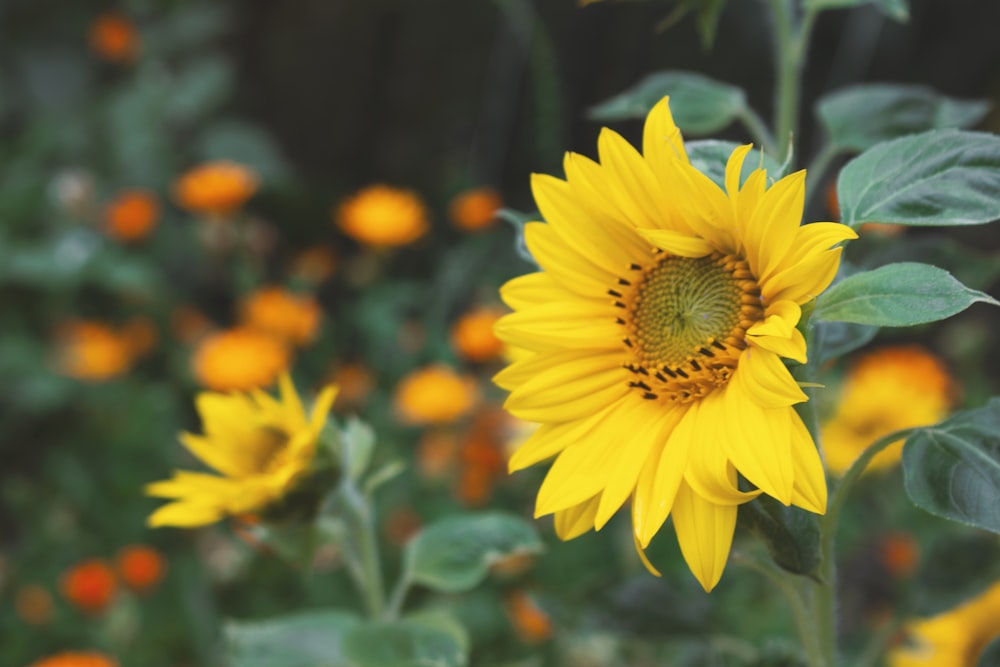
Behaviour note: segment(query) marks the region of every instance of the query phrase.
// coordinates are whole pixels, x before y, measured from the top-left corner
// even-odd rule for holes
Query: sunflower
[[[973,667],[979,663],[979,658],[988,645],[1000,636],[1000,624],[996,621],[1000,610],[1000,583],[994,583],[991,587],[978,596],[954,609],[935,617],[909,623],[905,628],[909,642],[890,651],[886,663],[891,667]]]
[[[151,527],[167,526],[194,527],[212,523],[226,516],[246,514],[263,509],[293,489],[312,464],[320,433],[336,395],[336,388],[330,385],[320,393],[308,418],[290,378],[285,374],[280,381],[280,400],[258,390],[243,394],[201,393],[195,403],[204,424],[205,435],[182,434],[181,441],[194,455],[219,472],[221,476],[197,472],[177,471],[172,479],[154,483],[145,487],[148,495],[174,500],[149,516],[148,523]]]
[[[512,472],[557,456],[537,496],[536,516],[554,514],[557,533],[565,540],[602,527],[630,496],[635,543],[641,554],[671,513],[684,559],[706,591],[717,584],[728,556],[739,505],[762,493],[817,513],[825,512],[827,484],[815,444],[792,405],[808,400],[781,359],[806,362],[806,341],[797,329],[804,304],[814,299],[834,278],[842,250],[832,246],[857,236],[845,225],[824,222],[800,226],[804,197],[804,171],[770,184],[764,169],[756,169],[739,185],[743,163],[752,146],[737,147],[728,160],[723,190],[690,164],[665,98],[654,107],[645,122],[643,156],[614,131],[603,130],[598,141],[600,164],[570,152],[564,161],[566,180],[538,174],[532,176],[532,193],[547,224],[530,223],[524,228],[527,246],[543,271],[511,279],[500,292],[514,312],[499,319],[495,329],[502,340],[529,353],[494,377],[497,384],[511,392],[504,406],[515,416],[541,426],[511,457]],[[737,475],[742,475],[753,488],[740,490]]]

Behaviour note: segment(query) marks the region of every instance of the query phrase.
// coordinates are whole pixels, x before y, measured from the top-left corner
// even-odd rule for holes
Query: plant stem
[[[788,575],[774,567],[749,555],[741,553],[733,553],[733,561],[756,571],[772,582],[787,601],[795,623],[797,632],[806,655],[807,664],[811,667],[823,667],[824,659],[821,653],[810,612],[799,591]]]
[[[385,616],[388,620],[393,620],[398,617],[402,609],[405,598],[411,584],[408,570],[405,569],[400,575],[395,587],[391,595],[386,609]]]
[[[360,576],[355,576],[356,583],[362,595],[369,618],[374,619],[382,619],[385,601],[378,547],[373,517],[369,499],[358,491],[353,482],[349,482],[344,489],[355,526],[357,553],[360,564]]]
[[[775,102],[775,118],[774,122],[778,159],[782,159],[788,152],[794,137],[798,133],[799,109],[801,102],[801,79],[804,61],[812,28],[817,14],[816,10],[807,6],[800,22],[796,21],[795,12],[792,0],[769,0],[772,10],[775,32],[775,63],[777,84]]]
[[[808,176],[806,180],[805,203],[807,209],[815,193],[816,187],[823,182],[823,177],[830,164],[836,156],[840,153],[839,149],[829,143],[826,143],[807,168]]]
[[[780,159],[775,144],[774,139],[762,118],[751,107],[745,107],[738,117],[749,133],[752,139],[768,154],[772,156],[776,159]]]
[[[813,617],[817,624],[817,630],[821,649],[828,667],[834,667],[837,658],[836,631],[836,580],[835,537],[840,516],[849,491],[873,458],[891,444],[905,438],[917,429],[910,429],[897,431],[878,440],[866,449],[860,457],[854,461],[835,488],[829,502],[827,513],[820,523],[820,562],[818,574],[821,582],[814,586],[813,605]]]

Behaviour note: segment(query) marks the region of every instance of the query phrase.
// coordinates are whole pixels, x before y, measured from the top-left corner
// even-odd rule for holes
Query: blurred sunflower
[[[218,332],[200,341],[192,359],[193,371],[199,383],[206,388],[217,391],[248,390],[272,385],[283,372],[287,371],[290,361],[289,351],[284,344],[269,334],[244,327]]]
[[[246,326],[263,331],[295,345],[303,345],[312,341],[318,332],[321,313],[318,303],[311,295],[294,293],[281,287],[269,286],[258,290],[247,296],[241,303],[242,320]]]
[[[976,667],[982,653],[989,644],[1000,636],[1000,583],[996,583],[982,594],[952,610],[932,618],[909,623],[904,630],[909,639],[907,643],[891,650],[887,658],[888,667]]]
[[[259,178],[249,167],[229,160],[219,160],[201,164],[187,171],[176,180],[173,186],[173,196],[176,203],[186,210],[216,218],[225,218],[244,205],[247,200],[256,192],[259,186]]]
[[[954,401],[955,389],[954,384],[943,362],[931,353],[916,345],[882,347],[861,357],[847,373],[835,413],[823,426],[821,431],[826,465],[829,471],[837,475],[843,474],[864,450],[880,438],[900,429],[934,424],[947,416]],[[899,462],[903,443],[901,439],[872,458],[867,471],[890,469]]]
[[[280,400],[262,391],[228,394],[205,392],[197,396],[196,405],[204,426],[205,435],[181,434],[181,442],[195,455],[222,475],[177,470],[172,479],[149,484],[146,488],[147,495],[174,500],[152,513],[147,522],[151,527],[168,526],[192,527],[210,524],[224,517],[257,512],[286,495],[307,471],[313,461],[319,436],[336,395],[336,387],[328,386],[319,395],[308,417],[288,374],[280,379]]]
[[[423,236],[429,229],[426,209],[420,198],[414,192],[382,185],[372,185],[360,191],[336,208],[334,216],[339,227],[346,235],[363,244],[376,247],[405,246]]]
[[[564,162],[567,180],[534,174],[531,188],[546,223],[529,223],[525,228],[526,244],[543,271],[513,279],[500,292],[514,312],[501,318],[495,326],[500,339],[531,354],[497,374],[495,382],[511,392],[504,406],[517,417],[542,424],[511,458],[511,471],[557,456],[537,496],[536,515],[554,514],[557,533],[565,540],[602,527],[631,496],[634,539],[641,553],[671,514],[684,558],[706,591],[719,582],[730,548],[739,505],[762,493],[817,513],[825,512],[826,488],[823,467],[812,438],[792,406],[807,399],[781,358],[806,362],[806,342],[797,328],[802,306],[823,291],[835,276],[842,250],[833,246],[857,235],[839,222],[800,225],[804,199],[804,171],[782,178],[770,186],[764,169],[755,169],[740,186],[743,163],[752,146],[736,148],[727,162],[724,190],[690,164],[665,98],[654,107],[645,122],[643,155],[607,128],[599,137],[600,164],[570,152]],[[740,491],[738,473],[756,488]]]
[[[94,651],[88,651],[86,652],[64,652],[41,659],[31,664],[29,667],[118,667],[118,662],[105,654]]]

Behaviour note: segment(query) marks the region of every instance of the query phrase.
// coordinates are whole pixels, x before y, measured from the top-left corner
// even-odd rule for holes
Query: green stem
[[[902,625],[902,621],[898,618],[892,618],[881,628],[877,632],[866,645],[862,653],[856,662],[854,667],[875,667],[879,664],[879,660],[896,637]]]
[[[810,164],[807,169],[808,176],[806,180],[805,203],[807,209],[815,193],[815,189],[823,182],[824,175],[833,160],[841,151],[832,144],[826,143]]]
[[[807,663],[810,667],[824,667],[823,659],[810,612],[798,589],[787,574],[770,565],[748,555],[740,553],[734,553],[732,557],[733,562],[743,565],[761,574],[770,581],[785,598],[793,617],[799,637],[806,655]]]
[[[762,118],[751,107],[745,107],[738,117],[749,133],[752,139],[768,154],[780,160],[774,139]]]
[[[840,516],[850,490],[873,458],[891,444],[907,437],[917,429],[903,429],[883,437],[868,447],[860,457],[854,461],[835,488],[829,502],[827,512],[820,523],[820,562],[818,574],[820,582],[814,587],[813,606],[813,616],[816,621],[820,645],[828,667],[836,665],[837,654],[836,637],[836,578],[835,537]]]
[[[360,568],[360,577],[354,577],[362,595],[369,618],[374,620],[383,618],[385,600],[378,546],[373,516],[368,498],[362,495],[352,483],[348,483],[344,491],[355,524],[357,552]]]
[[[389,599],[388,605],[384,616],[389,620],[393,620],[397,618],[401,612],[406,595],[409,590],[411,582],[408,570],[403,570]]]
[[[778,149],[777,155],[779,160],[787,155],[793,139],[798,131],[802,71],[811,32],[817,13],[815,9],[807,6],[800,22],[796,22],[795,11],[792,0],[769,0],[772,10],[775,32],[775,65],[777,82],[775,104],[775,133]]]

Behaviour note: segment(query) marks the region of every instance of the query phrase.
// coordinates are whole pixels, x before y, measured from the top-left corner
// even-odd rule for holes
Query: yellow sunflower
[[[975,667],[979,662],[980,656],[989,644],[1000,636],[1000,583],[996,583],[982,594],[952,610],[932,618],[909,623],[905,629],[909,642],[890,651],[887,662],[890,667]]]
[[[153,483],[145,487],[148,495],[174,500],[149,516],[148,523],[151,527],[167,526],[194,527],[212,523],[224,517],[255,512],[281,498],[294,487],[313,462],[319,435],[336,395],[336,387],[328,386],[319,395],[308,418],[290,377],[286,374],[280,379],[280,400],[259,390],[229,394],[205,392],[197,396],[196,405],[204,425],[205,435],[182,434],[181,441],[194,455],[219,472],[221,476],[197,472],[177,471],[172,479]]]
[[[842,250],[833,246],[857,236],[846,225],[824,222],[800,226],[804,197],[804,171],[770,183],[764,170],[756,169],[739,185],[749,145],[736,149],[727,162],[724,190],[690,164],[665,98],[651,111],[645,123],[643,155],[612,130],[602,130],[598,144],[600,163],[570,152],[564,161],[566,180],[536,174],[531,178],[535,201],[548,224],[528,223],[525,242],[543,271],[512,279],[500,292],[514,312],[499,319],[495,329],[502,340],[529,353],[494,377],[497,384],[511,392],[505,405],[516,417],[541,424],[509,461],[512,472],[557,456],[539,492],[535,515],[554,514],[557,533],[565,540],[602,527],[631,496],[634,536],[641,553],[671,513],[683,556],[706,591],[720,579],[730,549],[738,505],[762,492],[817,513],[825,512],[826,486],[822,464],[812,438],[792,406],[807,399],[781,358],[806,362],[806,342],[798,329],[802,305],[814,299],[834,278]],[[739,491],[738,473],[756,489]]]

